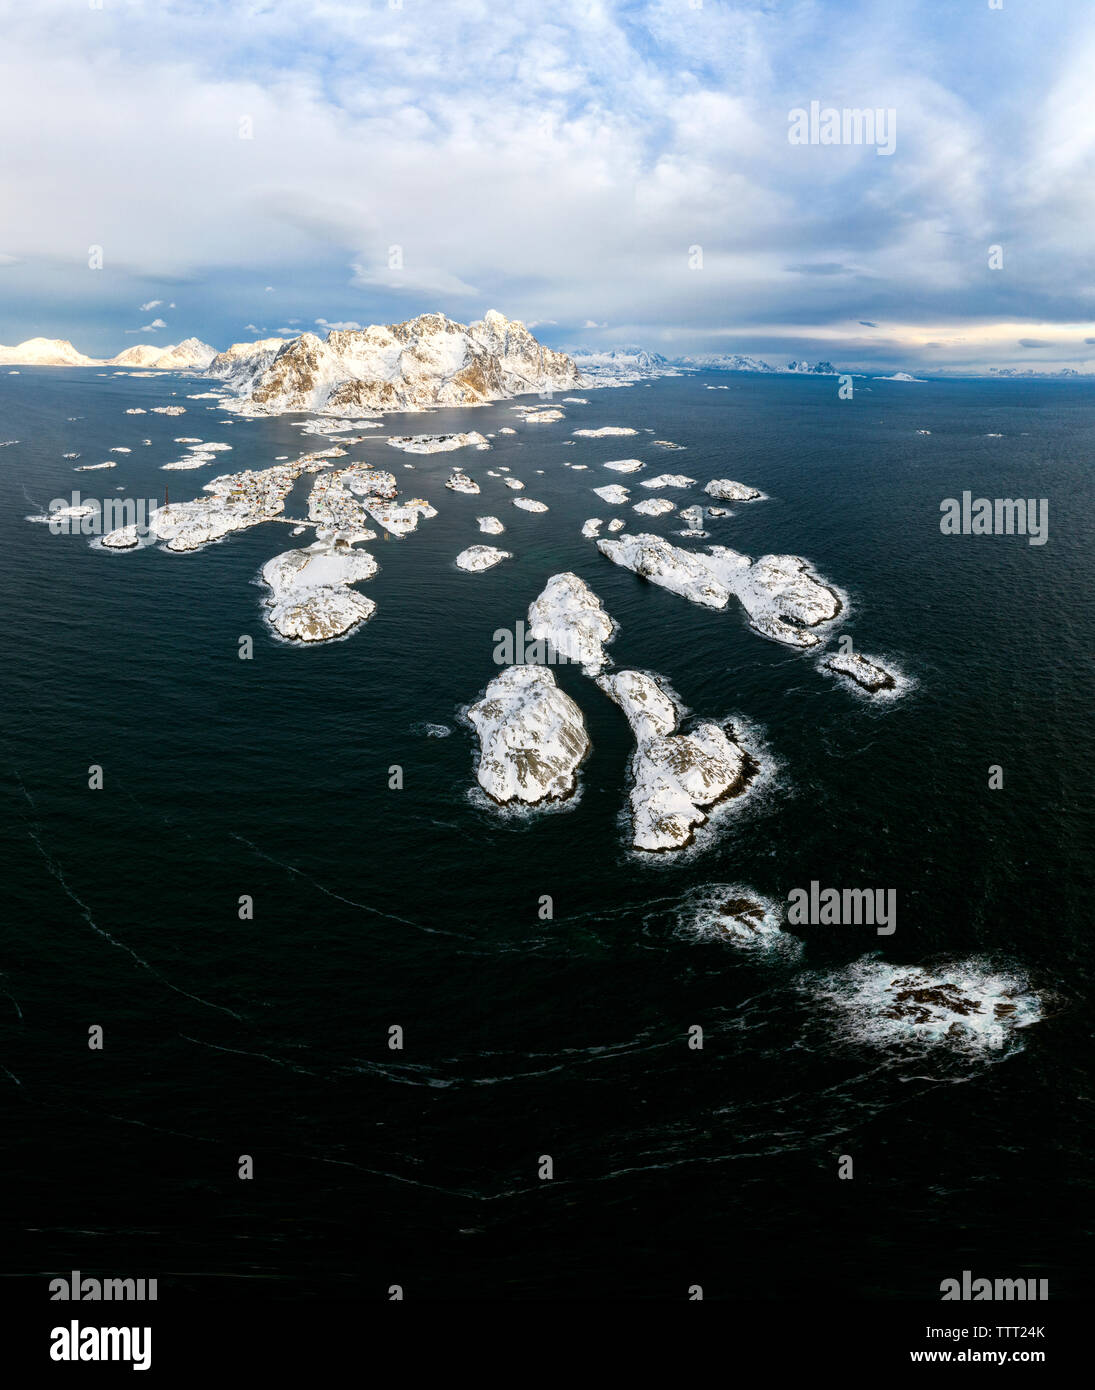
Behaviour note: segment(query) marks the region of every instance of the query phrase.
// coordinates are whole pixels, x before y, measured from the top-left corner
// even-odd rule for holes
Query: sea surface
[[[24,368],[1,377],[0,446],[5,906],[0,992],[4,1273],[32,1283],[56,1271],[159,1277],[163,1289],[267,1299],[388,1298],[562,1300],[764,1297],[937,1298],[940,1280],[962,1274],[1048,1278],[1053,1298],[1092,1292],[1076,1238],[1090,1212],[1092,917],[1095,398],[1089,385],[1063,382],[857,380],[854,400],[839,401],[834,379],[703,374],[590,391],[555,425],[523,426],[510,405],[385,418],[375,434],[515,427],[486,451],[413,457],[370,438],[335,464],[373,459],[439,508],[411,537],[373,542],[375,617],[345,640],[306,648],[277,639],[262,617],[261,565],[309,539],[271,522],[189,555],[152,547],[118,555],[26,520],[60,496],[188,499],[211,477],[323,446],[285,418],[243,421],[188,395],[210,389],[199,377]],[[619,623],[612,661],[660,674],[694,715],[734,722],[762,749],[765,775],[677,856],[643,856],[626,847],[628,724],[577,667],[555,672],[585,713],[593,745],[573,804],[540,813],[503,814],[475,789],[476,740],[463,714],[497,672],[495,630],[512,629],[551,574],[573,569]],[[748,627],[741,609],[704,610],[609,563],[579,531],[585,518],[617,516],[589,488],[621,481],[638,501],[652,471],[742,480],[767,496],[709,524],[710,541],[748,553],[798,553],[847,594],[854,646],[907,676],[900,698],[874,703]],[[994,1047],[885,1030],[855,985],[890,963],[1000,974],[1041,1016]],[[749,950],[719,936],[704,905],[746,889],[777,902],[811,884],[896,890],[897,932],[880,938],[869,925],[790,927],[785,949]],[[1049,499],[1049,540],[941,535],[940,500],[972,495]],[[163,472],[180,435],[232,444],[201,472]],[[455,570],[455,554],[482,540],[516,557],[481,575]],[[479,498],[443,488],[454,462],[481,482]],[[633,426],[637,437],[575,440],[572,429]],[[503,464],[527,486],[515,495],[485,472]],[[634,455],[647,469],[628,478],[600,465]],[[675,516],[629,525],[675,539]],[[501,516],[504,537],[480,536],[475,517]],[[518,494],[549,504],[541,516],[511,506]],[[285,513],[306,516],[304,476]],[[183,417],[124,414],[183,403]],[[114,457],[113,470],[72,471]]]

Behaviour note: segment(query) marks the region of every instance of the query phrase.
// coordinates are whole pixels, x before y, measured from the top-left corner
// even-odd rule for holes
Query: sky
[[[0,343],[61,336],[92,356],[195,336],[214,345],[443,312],[465,323],[496,307],[554,346],[602,349],[634,344],[670,355],[738,352],[828,360],[853,369],[982,370],[994,366],[1095,371],[1095,6],[1087,0],[759,0],[268,0],[264,3],[187,0],[0,0]],[[793,113],[824,108],[891,111],[892,153],[877,143],[795,143]]]

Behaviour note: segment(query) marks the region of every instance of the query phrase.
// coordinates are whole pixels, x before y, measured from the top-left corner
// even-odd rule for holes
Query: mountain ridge
[[[11,347],[0,345],[0,365],[79,366],[113,366],[160,370],[205,369],[216,355],[216,350],[193,336],[167,348],[149,344],[135,344],[108,359],[96,359],[81,353],[69,340],[34,337]]]
[[[329,331],[324,340],[309,331],[272,349],[273,339],[254,345],[238,344],[213,360],[208,374],[223,377],[237,396],[227,407],[247,416],[306,410],[338,414],[477,405],[521,394],[569,389],[582,383],[580,373],[570,357],[539,344],[524,324],[490,309],[481,320],[465,325],[434,311],[398,323]]]

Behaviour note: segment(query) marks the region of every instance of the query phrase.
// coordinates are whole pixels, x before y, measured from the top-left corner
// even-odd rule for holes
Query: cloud
[[[322,317],[315,319],[315,323],[333,331],[358,330],[362,328],[362,324],[352,320],[332,322]]]
[[[1034,338],[1020,338],[1018,341],[1021,347],[1032,349],[1040,349],[1055,346],[1052,342]]]
[[[478,294],[476,288],[439,265],[404,265],[394,270],[385,265],[369,266],[361,263],[353,263],[350,285],[360,288],[384,288],[401,291],[409,290],[421,295],[465,297]]]
[[[143,332],[150,331],[157,331],[167,326],[164,320],[156,318],[148,324],[143,326],[139,331]]]
[[[791,265],[786,266],[787,272],[805,275],[841,275],[854,273],[851,268],[838,262],[819,262]]]
[[[160,307],[164,302],[160,299],[152,299],[140,305],[138,310],[142,313],[146,313]]]
[[[860,324],[867,327],[871,328],[875,328],[878,326],[877,323],[865,320],[859,320]]]
[[[237,9],[206,4],[105,6],[92,24],[67,24],[71,0],[9,7],[0,59],[0,118],[20,127],[20,157],[0,170],[8,263],[0,339],[13,342],[7,323],[69,337],[75,319],[98,320],[111,296],[119,334],[135,298],[183,284],[187,334],[228,340],[251,297],[278,291],[278,314],[313,322],[315,308],[338,303],[348,321],[390,321],[432,308],[469,318],[492,306],[565,336],[611,323],[622,340],[687,351],[757,351],[776,341],[792,353],[900,363],[939,341],[955,359],[990,349],[996,361],[1015,359],[1026,332],[1061,340],[1057,324],[1095,318],[1089,230],[1095,214],[1095,112],[1088,95],[1095,58],[1095,11],[1058,5],[1050,27],[1032,6],[1008,9],[1008,39],[989,65],[953,61],[984,44],[982,14],[960,7],[939,27],[925,8],[859,0],[854,46],[834,0],[785,6],[728,0],[694,9],[684,0],[515,0],[506,7],[462,0],[440,6],[370,7],[368,25],[350,0],[296,0]],[[816,97],[826,104],[897,109],[897,151],[884,160],[868,147],[791,147],[787,111]],[[85,246],[102,245],[109,277],[87,274]],[[1007,274],[987,272],[987,247],[1005,239]],[[885,343],[857,329],[885,322]],[[251,116],[253,139],[239,139],[241,114]],[[73,208],[81,209],[79,246],[73,251]]]
[[[249,323],[244,326],[245,331],[251,332],[257,335],[261,335],[264,331],[254,324]]]

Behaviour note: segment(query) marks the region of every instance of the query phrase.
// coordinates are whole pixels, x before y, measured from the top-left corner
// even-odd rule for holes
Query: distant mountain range
[[[670,366],[669,360],[657,352],[651,352],[636,346],[624,346],[609,350],[603,350],[586,347],[571,348],[568,355],[581,370],[602,368],[646,372]]]
[[[1083,373],[1073,368],[1064,368],[1054,371],[1040,369],[1005,367],[988,367],[988,375],[1012,378],[1017,377],[1087,377],[1089,373]]]
[[[569,354],[580,369],[594,374],[608,372],[661,373],[678,369],[731,371],[763,373],[783,373],[837,375],[837,369],[828,361],[812,363],[802,360],[793,360],[784,367],[773,366],[764,360],[750,355],[734,354],[687,355],[673,358],[635,346],[630,345],[608,350],[579,347],[570,349]]]
[[[272,415],[294,410],[339,414],[475,405],[536,392],[546,395],[578,387],[583,378],[571,358],[540,343],[523,324],[491,309],[482,319],[465,326],[440,313],[427,313],[400,323],[349,330],[329,330],[323,339],[309,331],[291,339],[271,338],[234,344],[223,353],[193,338],[167,349],[137,344],[107,360],[84,356],[67,340],[35,338],[13,347],[0,347],[0,364],[63,367],[109,367],[145,370],[202,370],[220,379],[234,398],[224,404],[244,415]]]
[[[579,347],[569,350],[578,368],[601,380],[630,375],[657,375],[683,370],[740,372],[782,374],[840,375],[845,371],[826,360],[811,362],[804,359],[793,359],[784,366],[775,366],[761,358],[744,354],[697,354],[670,358],[634,345],[607,350]],[[965,372],[955,369],[940,369],[947,377],[1068,378],[1090,379],[1092,374],[1068,367],[1055,370],[990,366],[986,370]],[[914,381],[921,380],[905,372],[896,372],[890,376],[876,376],[876,380]],[[853,375],[865,374],[857,370]]]
[[[165,347],[141,344],[131,346],[110,359],[95,359],[82,354],[68,340],[39,338],[27,340],[13,347],[0,346],[0,365],[67,366],[72,367],[107,366],[162,370],[206,369],[217,355],[215,349],[195,338],[189,338],[176,345]]]
[[[679,365],[699,370],[718,370],[762,373],[836,375],[838,370],[828,361],[809,362],[805,360],[792,359],[785,367],[773,366],[763,359],[748,355],[734,354],[710,354],[677,358]]]
[[[134,370],[205,371],[224,380],[230,390],[248,400],[251,413],[276,413],[280,409],[320,408],[315,403],[377,409],[413,408],[421,404],[462,404],[532,391],[574,388],[583,373],[590,385],[622,385],[645,376],[675,375],[683,371],[718,371],[767,374],[839,375],[841,370],[826,360],[793,359],[780,367],[753,355],[733,353],[695,354],[672,357],[632,344],[603,349],[584,345],[557,352],[539,343],[523,324],[492,310],[479,322],[463,326],[439,314],[424,314],[400,324],[328,332],[324,338],[306,332],[295,338],[274,337],[233,344],[223,353],[193,336],[175,345],[134,344],[106,360],[83,355],[69,340],[36,337],[11,347],[0,345],[0,366],[105,367]],[[1005,378],[1088,378],[1092,375],[1067,366],[1056,371],[993,365],[983,372],[943,371],[946,376],[991,376]],[[899,372],[889,380],[912,379]]]

